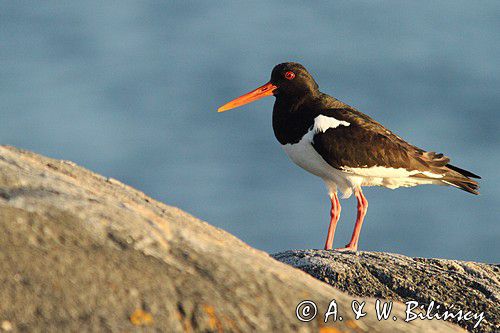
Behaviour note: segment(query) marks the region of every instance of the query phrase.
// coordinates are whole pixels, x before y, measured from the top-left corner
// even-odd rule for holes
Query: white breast
[[[356,176],[331,167],[316,151],[312,145],[314,134],[324,132],[331,128],[335,128],[339,126],[349,126],[351,123],[322,115],[316,117],[313,126],[302,138],[298,143],[282,145],[286,153],[293,162],[302,168],[324,180],[330,193],[337,192],[337,189],[343,193],[343,197],[348,198],[352,193],[353,187],[360,183],[361,179],[352,179],[357,177]]]

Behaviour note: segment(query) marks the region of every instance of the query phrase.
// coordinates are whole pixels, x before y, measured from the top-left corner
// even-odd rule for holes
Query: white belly
[[[296,164],[307,171],[323,179],[331,195],[339,190],[343,193],[343,197],[347,198],[351,195],[354,188],[361,185],[361,178],[355,176],[332,167],[316,152],[309,139],[305,136],[297,144],[287,144],[282,146],[289,158]]]

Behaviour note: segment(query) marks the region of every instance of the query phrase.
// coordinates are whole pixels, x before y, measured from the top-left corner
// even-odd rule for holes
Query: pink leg
[[[357,218],[352,236],[350,241],[348,245],[344,248],[338,250],[345,251],[357,251],[359,238],[364,218],[366,214],[368,207],[368,202],[362,192],[361,188],[355,189],[355,195],[358,202],[358,207]]]
[[[330,223],[328,230],[328,233],[325,245],[325,250],[331,250],[332,248],[334,237],[335,232],[337,223],[340,216],[341,208],[337,193],[334,193],[331,197],[331,209],[330,214],[331,218]]]

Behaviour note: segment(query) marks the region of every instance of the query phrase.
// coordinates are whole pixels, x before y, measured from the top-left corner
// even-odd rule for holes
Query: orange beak
[[[272,96],[274,91],[277,87],[269,82],[262,86],[233,100],[222,106],[218,108],[217,112],[222,112],[244,105],[262,98],[268,96]]]

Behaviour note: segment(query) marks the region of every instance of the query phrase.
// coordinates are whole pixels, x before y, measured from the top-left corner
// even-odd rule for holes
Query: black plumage
[[[336,169],[345,171],[351,168],[367,168],[376,166],[390,168],[403,168],[410,171],[415,170],[443,175],[442,181],[474,194],[478,194],[478,183],[468,177],[481,178],[471,172],[462,169],[449,164],[450,159],[442,154],[427,151],[410,144],[368,116],[348,105],[326,94],[320,92],[318,85],[302,65],[295,63],[285,63],[276,66],[271,77],[271,83],[278,85],[284,80],[277,73],[291,71],[298,73],[293,82],[303,87],[294,89],[278,88],[275,94],[276,102],[273,111],[273,127],[276,137],[281,144],[293,144],[298,142],[312,127],[317,116],[322,115],[349,123],[349,126],[339,126],[314,135],[312,145],[327,163]],[[421,172],[412,177],[430,178]],[[302,82],[296,79],[301,75]],[[305,80],[309,84],[302,84]],[[289,90],[295,92],[290,95]]]

